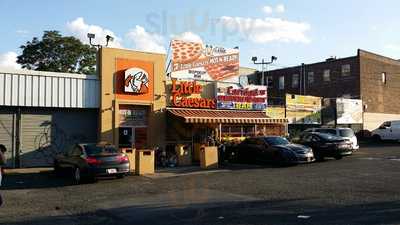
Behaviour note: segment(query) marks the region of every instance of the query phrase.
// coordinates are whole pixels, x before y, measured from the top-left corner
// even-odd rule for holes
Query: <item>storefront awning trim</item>
[[[218,123],[225,124],[269,124],[284,123],[288,123],[288,119],[283,119],[271,118],[267,117],[263,111],[246,111],[224,110],[217,110],[195,109],[169,108],[166,110],[173,115],[182,119],[185,123],[220,124]]]

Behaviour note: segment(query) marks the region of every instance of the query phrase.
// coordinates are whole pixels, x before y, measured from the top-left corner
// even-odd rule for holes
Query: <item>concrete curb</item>
[[[4,169],[5,174],[25,174],[40,173],[53,171],[53,168],[49,167],[44,167],[40,168],[22,168],[8,169]]]

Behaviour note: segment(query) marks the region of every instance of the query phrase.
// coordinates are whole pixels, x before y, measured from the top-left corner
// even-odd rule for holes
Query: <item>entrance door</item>
[[[132,144],[135,143],[134,140],[134,131],[133,127],[120,127],[119,130],[119,147],[122,148],[124,147],[128,148],[132,147]]]

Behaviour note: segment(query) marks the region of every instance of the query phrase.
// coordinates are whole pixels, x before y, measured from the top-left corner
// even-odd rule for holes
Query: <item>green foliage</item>
[[[20,47],[23,51],[19,57],[18,55],[17,63],[21,64],[23,68],[35,70],[72,73],[93,74],[95,73],[96,59],[96,48],[95,48],[83,43],[74,37],[62,37],[58,31],[45,31],[41,41],[36,36],[30,41]]]

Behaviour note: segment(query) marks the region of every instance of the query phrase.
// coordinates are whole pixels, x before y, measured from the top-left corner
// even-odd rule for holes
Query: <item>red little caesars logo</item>
[[[124,92],[138,94],[144,94],[148,92],[149,86],[149,76],[147,72],[140,68],[133,67],[135,68],[130,68],[125,71],[124,88]]]
[[[201,94],[203,89],[201,85],[197,84],[196,81],[190,82],[181,82],[178,84],[176,79],[172,79],[172,104],[177,107],[196,108],[207,108],[212,109],[216,108],[216,100],[214,99],[200,98],[194,98],[186,97],[183,95],[200,94]]]

